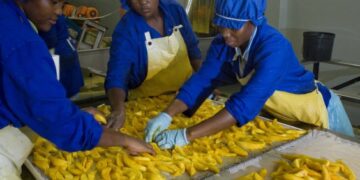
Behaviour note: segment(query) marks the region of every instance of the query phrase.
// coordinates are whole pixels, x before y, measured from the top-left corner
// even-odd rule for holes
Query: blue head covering
[[[120,0],[121,6],[123,9],[128,10],[130,9],[130,4],[129,6],[128,0]]]
[[[242,25],[246,23],[247,21],[251,21],[255,26],[261,25],[266,19],[264,14],[266,7],[266,0],[216,0],[215,5],[215,16],[213,20],[213,23],[218,26],[234,29],[241,29]]]

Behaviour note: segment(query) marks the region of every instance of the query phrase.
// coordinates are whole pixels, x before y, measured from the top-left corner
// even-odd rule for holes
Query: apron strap
[[[152,44],[152,39],[149,31],[148,31],[144,33],[146,42],[146,46],[151,46]],[[175,32],[182,28],[184,26],[180,24],[180,25],[175,26],[173,27],[173,31]]]
[[[173,31],[176,31],[182,28],[184,26],[180,24],[180,25],[175,26],[173,27]]]
[[[147,32],[145,32],[146,46],[151,46],[152,44],[152,39],[149,31]]]
[[[148,31],[144,33],[145,35],[146,42],[151,42],[152,39],[149,31]],[[180,24],[180,25],[175,26],[173,27],[173,31],[176,31],[182,28],[184,26]]]

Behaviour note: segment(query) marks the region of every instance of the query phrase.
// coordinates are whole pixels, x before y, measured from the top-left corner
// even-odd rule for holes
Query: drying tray
[[[281,159],[281,154],[288,153],[305,154],[317,158],[325,158],[332,161],[341,160],[350,167],[357,177],[360,177],[360,140],[353,138],[339,135],[335,133],[325,130],[320,130],[314,129],[304,136],[297,139],[289,143],[284,144],[260,155],[231,167],[226,170],[222,171],[218,174],[207,178],[208,180],[227,179],[235,179],[239,177],[255,171],[258,171],[263,168],[267,169],[267,175],[266,179],[270,179],[270,174],[276,169],[276,163]]]
[[[214,175],[214,173],[207,171],[203,172],[199,172],[192,177],[191,177],[186,173],[180,176],[174,177],[167,174],[164,175],[169,179],[183,180],[188,179],[204,179],[218,176],[221,179],[225,177],[228,177],[227,172],[228,171],[234,167],[238,167],[237,166],[239,163],[253,161],[255,159],[260,155],[262,155],[271,150],[280,148],[289,144],[292,144],[292,142],[297,140],[292,140],[288,141],[280,142],[272,144],[272,146],[269,146],[264,149],[257,151],[250,152],[248,156],[246,157],[227,157],[223,158],[223,163],[220,168],[221,168],[221,172],[217,175]],[[30,155],[25,162],[25,165],[34,177],[37,180],[49,180],[49,178],[38,168],[32,163],[31,159],[31,155]],[[289,125],[279,122],[277,122],[286,128],[293,129],[302,130],[302,129]],[[264,117],[259,117],[264,120],[270,120]],[[224,173],[227,176],[222,177]],[[303,138],[305,136],[303,136],[299,138]]]

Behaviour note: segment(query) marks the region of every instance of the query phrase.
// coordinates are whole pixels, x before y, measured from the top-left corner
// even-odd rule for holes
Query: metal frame
[[[188,2],[187,2],[185,10],[187,15],[189,15],[190,10],[192,5],[193,0],[188,0]]]
[[[107,29],[107,28],[89,20],[85,20],[82,27],[82,32],[79,40],[78,47],[79,49],[80,44],[86,42],[83,42],[85,37],[85,35],[88,29],[91,28],[95,28],[97,32],[96,39],[94,43],[93,45],[92,43],[92,49],[95,49],[99,47],[101,41],[105,34],[105,32]]]

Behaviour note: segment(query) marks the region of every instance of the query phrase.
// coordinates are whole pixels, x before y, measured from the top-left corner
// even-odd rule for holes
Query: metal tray
[[[216,175],[206,178],[207,180],[228,179],[234,179],[252,172],[257,171],[263,168],[267,169],[268,173],[266,179],[270,179],[270,174],[275,170],[276,162],[281,159],[281,154],[290,153],[303,154],[318,158],[325,158],[334,161],[341,159],[353,170],[357,177],[360,177],[360,144],[359,140],[343,136],[338,135],[329,131],[316,130],[312,130],[308,134],[294,141],[287,143],[262,154],[246,161],[231,167],[223,171]]]
[[[224,158],[223,163],[221,167],[221,172],[217,175],[215,175],[211,172],[206,171],[204,172],[198,172],[195,176],[191,177],[186,173],[181,176],[175,177],[167,176],[169,180],[170,179],[175,179],[179,180],[188,179],[203,179],[215,177],[219,176],[221,180],[229,175],[223,176],[224,172],[225,173],[240,163],[241,164],[251,161],[258,158],[258,156],[272,150],[273,149],[281,148],[283,146],[288,144],[292,144],[293,141],[288,141],[276,143],[262,150],[252,152],[246,157],[245,157]],[[49,178],[39,169],[31,162],[31,156],[25,161],[25,165],[29,170],[35,178],[37,180],[48,180]],[[296,127],[285,124],[279,122],[279,124],[280,124],[286,128],[292,129],[296,129],[301,130],[301,129]],[[263,117],[259,117],[264,120],[270,120],[268,119]],[[304,137],[299,137],[301,138],[305,137],[303,136]]]

